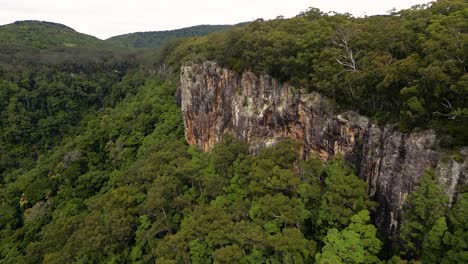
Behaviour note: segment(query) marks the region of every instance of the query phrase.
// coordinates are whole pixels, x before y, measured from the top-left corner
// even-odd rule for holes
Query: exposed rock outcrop
[[[407,195],[413,188],[418,179],[428,167],[435,168],[447,186],[448,193],[453,197],[457,183],[466,181],[467,167],[466,151],[462,153],[465,162],[460,163],[435,150],[437,139],[433,131],[405,134],[390,126],[379,126],[372,123],[370,119],[353,112],[335,114],[327,100],[316,93],[303,93],[287,84],[282,84],[267,75],[259,76],[249,72],[242,74],[223,68],[212,62],[200,64],[186,65],[181,68],[180,87],[181,104],[184,118],[186,140],[191,144],[196,144],[208,151],[225,133],[229,133],[249,143],[253,152],[262,147],[271,145],[283,138],[295,138],[303,143],[301,153],[305,159],[316,153],[324,161],[338,154],[343,155],[349,164],[355,166],[359,176],[369,184],[369,193],[380,205],[375,219],[380,229],[391,235],[398,231],[403,203]]]

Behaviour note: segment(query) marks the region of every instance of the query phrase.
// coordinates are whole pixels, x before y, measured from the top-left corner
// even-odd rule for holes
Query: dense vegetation
[[[400,237],[390,241],[377,231],[372,217],[377,205],[367,197],[367,185],[339,157],[324,164],[315,157],[303,162],[297,158],[297,142],[286,140],[255,155],[248,154],[248,146],[228,135],[207,154],[185,143],[182,116],[176,101],[177,78],[167,71],[189,60],[212,59],[232,69],[269,73],[282,80],[326,94],[342,108],[357,109],[382,121],[399,121],[403,129],[433,127],[446,135],[446,148],[466,144],[466,63],[466,2],[442,0],[428,7],[405,10],[391,15],[359,19],[343,15],[328,16],[312,9],[295,18],[256,22],[204,37],[176,40],[166,47],[161,56],[155,51],[128,51],[63,40],[60,32],[39,33],[31,41],[0,37],[0,263],[383,263],[468,263],[468,196],[462,187],[449,208],[449,200],[435,172],[428,170],[406,200]],[[356,69],[345,59],[352,51]],[[63,43],[78,43],[77,47],[63,47]],[[39,34],[53,34],[51,40]]]
[[[228,136],[208,154],[184,144],[182,119],[174,98],[176,83],[170,80],[163,81],[143,71],[129,72],[113,89],[119,94],[126,93],[125,98],[114,101],[115,105],[83,118],[79,127],[48,155],[42,156],[32,170],[20,169],[6,175],[1,186],[0,251],[0,263],[212,263],[351,263],[378,263],[380,259],[389,258],[381,252],[382,244],[369,216],[376,206],[367,196],[365,183],[353,174],[340,157],[324,165],[316,158],[301,162],[297,159],[296,142],[285,141],[254,156],[248,154],[248,147]],[[408,222],[404,224],[403,256],[442,259],[450,257],[449,263],[463,263],[466,259],[466,245],[462,243],[467,231],[466,220],[466,195],[462,196],[449,213],[442,189],[429,172],[417,190],[408,200]],[[396,256],[390,263],[400,263]]]
[[[20,49],[9,54],[4,53],[4,60],[0,60],[0,175],[8,172],[17,168],[30,168],[40,156],[61,142],[62,138],[74,130],[85,115],[94,113],[106,105],[122,97],[127,91],[118,91],[115,87],[120,83],[122,78],[131,67],[136,67],[135,55],[130,53],[117,53],[98,49],[80,48],[40,51]]]
[[[107,44],[95,37],[76,32],[75,30],[64,25],[55,23],[40,21],[18,21],[11,24],[0,26],[0,45],[8,44],[9,45],[33,47],[43,49],[45,48],[60,47],[89,46],[99,46],[101,47]]]
[[[169,41],[180,38],[203,36],[212,33],[224,31],[233,26],[229,25],[201,25],[172,30],[161,31],[139,32],[115,36],[105,40],[101,40],[93,36],[80,33],[69,27],[61,24],[51,22],[30,20],[28,21],[17,21],[11,24],[0,26],[0,47],[4,46],[23,47],[42,49],[65,47],[95,47],[112,49],[127,48],[150,48],[155,49],[159,48]],[[237,26],[245,25],[247,23],[242,23]]]
[[[267,73],[282,81],[286,81],[297,87],[319,92],[336,101],[337,105],[342,108],[356,110],[383,123],[398,123],[402,130],[417,128],[434,128],[445,136],[442,144],[446,147],[468,145],[468,109],[465,101],[468,96],[467,54],[468,4],[462,0],[440,0],[430,6],[420,6],[387,15],[359,18],[339,14],[331,15],[325,14],[316,9],[311,9],[292,19],[258,20],[240,28],[234,28],[225,32],[195,39],[181,40],[177,46],[171,45],[167,50],[167,61],[173,65],[195,60],[214,60],[226,67],[240,71],[250,70],[259,73]]]
[[[162,31],[146,32],[141,32],[133,33],[111,37],[105,41],[117,46],[129,48],[158,48],[168,41],[177,38],[191,37],[202,36],[207,35],[211,33],[224,31],[230,27],[232,26],[227,25],[200,25],[196,26],[173,30]]]

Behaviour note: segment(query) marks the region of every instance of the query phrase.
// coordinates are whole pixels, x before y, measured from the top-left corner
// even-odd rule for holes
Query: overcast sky
[[[286,0],[237,0],[233,1],[213,0],[80,0],[0,0],[0,25],[11,23],[18,20],[41,20],[61,23],[71,27],[80,32],[96,36],[102,39],[121,34],[140,31],[151,31],[166,30],[202,24],[233,24],[246,21],[251,21],[257,18],[271,19],[280,15],[291,17],[296,15],[310,7],[315,7],[325,11],[349,12],[356,16],[382,14],[393,8],[400,9],[407,8],[417,4],[427,3],[427,0]]]

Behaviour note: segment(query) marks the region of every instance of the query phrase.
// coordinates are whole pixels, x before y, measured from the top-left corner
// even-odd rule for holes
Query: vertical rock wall
[[[407,195],[413,188],[418,179],[428,167],[435,168],[447,186],[447,192],[453,197],[457,183],[466,181],[467,169],[467,151],[463,152],[465,160],[462,164],[449,158],[442,162],[445,155],[434,150],[437,142],[433,131],[405,134],[390,126],[381,127],[374,124],[368,118],[353,112],[335,114],[326,100],[316,93],[304,93],[286,84],[281,84],[267,75],[259,76],[248,72],[241,74],[222,68],[212,62],[200,63],[181,67],[180,85],[181,105],[184,117],[186,141],[190,144],[196,144],[206,151],[210,149],[225,133],[229,133],[249,143],[253,152],[263,147],[272,145],[284,138],[293,138],[302,142],[303,147],[301,151],[304,159],[316,154],[324,161],[338,154],[343,155],[349,164],[355,166],[360,177],[369,184],[369,195],[380,203],[376,218],[378,227],[390,236],[398,231],[403,203]]]

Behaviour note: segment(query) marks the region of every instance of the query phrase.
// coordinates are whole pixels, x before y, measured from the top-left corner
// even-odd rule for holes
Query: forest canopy
[[[468,109],[466,103],[468,92],[467,58],[468,50],[468,17],[466,0],[441,0],[436,2],[389,14],[362,18],[356,18],[346,14],[328,14],[312,8],[291,19],[257,20],[244,27],[231,28],[225,32],[192,39],[180,40],[167,46],[165,53],[166,62],[178,69],[183,62],[213,60],[226,67],[239,71],[252,71],[259,74],[268,74],[299,89],[319,92],[335,101],[339,108],[358,111],[362,114],[372,117],[379,123],[397,123],[404,132],[417,128],[433,128],[445,136],[444,147],[468,145]]]
[[[213,60],[230,69],[270,75],[299,89],[320,92],[333,101],[339,110],[350,109],[369,116],[381,124],[397,124],[404,131],[432,128],[440,134],[440,147],[450,150],[467,145],[467,116],[468,76],[466,72],[468,4],[462,0],[440,0],[433,3],[379,16],[356,18],[346,14],[328,14],[312,8],[291,19],[259,20],[204,36],[172,39],[159,49],[138,50],[115,47],[93,37],[80,34],[63,25],[32,22],[0,27],[0,263],[396,263],[468,263],[467,224],[468,197],[464,185],[451,202],[434,171],[428,170],[407,197],[403,206],[404,219],[399,236],[389,238],[376,227],[374,217],[378,204],[368,196],[368,186],[340,156],[323,163],[317,156],[304,161],[298,158],[298,142],[285,140],[252,156],[248,145],[227,134],[209,153],[185,143],[183,117],[175,96],[178,85],[177,71],[183,63]],[[140,43],[154,43],[143,35]],[[34,32],[30,40],[25,39],[29,31]],[[210,30],[202,28],[202,36]]]

